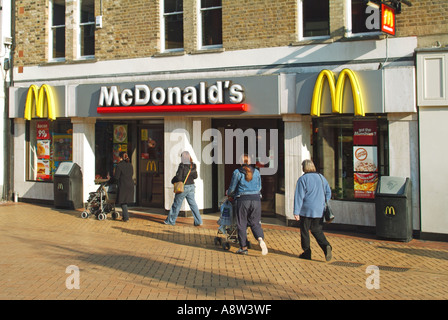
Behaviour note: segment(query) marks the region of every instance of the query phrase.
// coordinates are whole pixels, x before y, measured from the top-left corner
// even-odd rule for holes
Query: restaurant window
[[[200,14],[201,40],[201,47],[204,48],[222,47],[222,0],[200,0]]]
[[[380,14],[379,9],[374,8],[367,5],[367,1],[361,0],[347,0],[347,5],[349,9],[346,13],[349,13],[349,17],[348,21],[352,21],[348,27],[350,33],[356,35],[360,35],[376,33],[380,32],[379,28],[380,24]]]
[[[61,60],[65,59],[65,0],[51,0],[50,4],[50,24],[51,28],[50,33],[50,59],[55,60]]]
[[[72,124],[70,120],[57,120],[53,121],[45,120],[33,120],[27,122],[27,158],[27,180],[36,181],[53,181],[54,174],[61,162],[65,162],[72,161]]]
[[[339,200],[351,200],[368,201],[374,199],[376,187],[379,177],[389,174],[388,139],[387,120],[379,117],[366,117],[362,119],[353,117],[321,117],[313,120],[313,157],[317,170],[326,177],[332,190],[332,198]]]
[[[329,0],[299,0],[298,6],[299,12],[299,39],[308,38],[328,38],[330,34],[329,29]]]
[[[95,52],[95,23],[94,4],[94,0],[81,0],[80,5],[80,27],[79,29],[80,33],[79,37],[79,41],[80,57],[90,57],[94,56]]]
[[[136,142],[134,140],[135,133],[131,130],[135,130],[135,126],[133,122],[117,122],[101,121],[95,123],[95,180],[100,182],[114,175],[114,170],[119,161],[119,153],[122,151],[127,152],[133,164],[134,164],[133,154],[134,154]]]
[[[164,38],[162,42],[163,46],[162,51],[169,50],[183,49],[184,45],[183,28],[183,0],[163,0],[163,18],[162,25]]]

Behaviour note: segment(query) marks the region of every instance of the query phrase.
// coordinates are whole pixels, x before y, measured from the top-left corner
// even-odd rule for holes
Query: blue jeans
[[[184,185],[184,192],[175,195],[174,201],[167,218],[165,221],[166,224],[174,225],[179,213],[182,204],[184,199],[186,198],[189,205],[192,211],[194,219],[194,225],[201,225],[202,221],[197,204],[195,200],[195,184]]]

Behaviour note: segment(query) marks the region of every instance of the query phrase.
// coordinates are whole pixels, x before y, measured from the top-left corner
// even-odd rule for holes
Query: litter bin
[[[83,207],[83,195],[82,174],[80,166],[78,164],[71,162],[62,162],[59,166],[54,175],[54,206],[57,208],[64,208],[77,209]]]
[[[412,238],[412,218],[411,195],[411,184],[409,178],[385,176],[379,178],[377,186],[375,198],[376,210],[376,234],[379,238],[409,242]]]

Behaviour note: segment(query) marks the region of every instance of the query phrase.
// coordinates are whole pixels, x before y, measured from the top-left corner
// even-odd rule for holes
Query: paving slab
[[[297,258],[301,251],[299,229],[279,225],[263,224],[269,254],[263,256],[257,242],[249,231],[249,239],[252,245],[247,256],[234,254],[238,247],[232,242],[229,251],[215,244],[215,237],[224,237],[219,233],[216,218],[204,216],[204,224],[200,227],[193,226],[193,218],[179,217],[175,226],[163,225],[164,214],[131,210],[130,222],[108,219],[101,221],[94,218],[82,219],[79,210],[57,209],[52,207],[18,202],[0,204],[0,300],[170,300],[186,302],[210,300],[225,301],[337,300],[448,300],[448,243],[416,240],[405,243],[379,240],[367,235],[350,235],[333,232],[325,233],[333,247],[333,260],[326,262],[322,253],[312,237],[313,260],[309,261]]]

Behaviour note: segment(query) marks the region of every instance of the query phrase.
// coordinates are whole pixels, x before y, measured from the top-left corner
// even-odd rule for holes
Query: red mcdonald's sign
[[[391,7],[384,4],[382,4],[381,7],[381,31],[393,35],[395,35],[396,28],[395,27],[396,23],[395,22],[396,18],[395,9]]]

